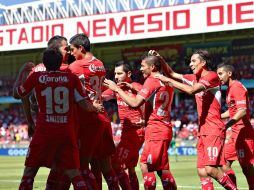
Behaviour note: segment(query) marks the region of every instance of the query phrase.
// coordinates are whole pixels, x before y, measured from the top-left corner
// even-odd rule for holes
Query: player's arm
[[[193,86],[182,83],[175,80],[167,77],[160,74],[156,75],[155,78],[157,78],[161,80],[162,82],[167,83],[171,86],[172,86],[190,95],[193,95],[202,91],[205,90],[205,86],[199,83],[195,83]]]
[[[33,133],[34,135],[35,126],[32,116],[31,112],[30,103],[29,97],[27,95],[27,97],[20,99],[22,100],[22,104],[25,115],[28,125],[28,133],[29,137],[32,137]]]
[[[138,95],[136,97],[132,97],[127,94],[118,86],[112,81],[107,79],[104,80],[104,85],[113,91],[119,94],[119,95],[124,101],[126,103],[130,106],[133,107],[137,107],[141,106],[144,102],[144,98],[142,96]]]
[[[114,99],[116,99],[115,94],[111,89],[106,89],[108,90],[103,91],[101,97],[102,95],[102,100],[104,101],[108,101]]]
[[[20,69],[17,77],[13,87],[13,97],[17,99],[20,99],[21,98],[17,92],[17,87],[21,86],[25,81],[32,70],[35,66],[32,62],[27,62],[29,63],[25,63]]]
[[[225,112],[221,114],[221,119],[226,119],[230,117],[229,112],[229,110],[225,111]]]
[[[238,109],[238,110],[234,116],[227,122],[225,128],[226,126],[226,129],[232,126],[238,122],[240,120],[246,115],[246,109],[242,108],[243,109]]]
[[[85,99],[81,99],[83,100],[78,101],[78,105],[85,111],[90,112],[97,112],[95,113],[103,112],[104,110],[104,108],[102,104],[95,102],[92,104],[89,100]]]
[[[169,66],[165,60],[158,52],[154,50],[150,50],[148,54],[151,55],[153,55],[159,58],[160,60],[161,65],[162,69],[166,76],[170,77],[177,80],[181,80],[182,78],[182,74],[177,73],[173,71],[173,69]]]
[[[104,112],[104,108],[102,104],[100,102],[96,101],[92,102],[88,100],[88,97],[83,86],[82,86],[81,82],[77,76],[73,74],[72,76],[74,77],[73,79],[75,82],[74,96],[75,100],[80,107],[85,111],[90,112]]]
[[[117,84],[119,85],[117,86],[121,87],[125,87],[125,86],[129,88],[131,90],[136,91],[134,92],[139,92],[140,90],[141,89],[136,86],[131,84],[132,83],[125,82],[121,82]]]

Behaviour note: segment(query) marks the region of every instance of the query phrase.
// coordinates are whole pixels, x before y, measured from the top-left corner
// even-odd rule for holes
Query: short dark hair
[[[90,41],[87,35],[86,35],[82,33],[81,34],[77,34],[72,37],[71,38],[69,41],[69,43],[78,48],[78,47],[83,46],[85,50],[85,51],[90,52]]]
[[[231,78],[233,79],[233,80],[238,78],[236,71],[233,65],[224,63],[222,63],[218,65],[217,68],[217,69],[222,68],[226,71],[229,72],[233,73],[232,74]]]
[[[49,40],[47,44],[48,48],[60,48],[61,44],[61,43],[63,40],[67,42],[67,39],[65,37],[58,35],[53,36],[50,40]]]
[[[145,53],[141,58],[141,60],[145,60],[147,64],[152,65],[154,65],[157,70],[157,71],[161,71],[161,66],[160,59],[156,56],[152,55],[148,55],[148,53]]]
[[[206,61],[206,66],[209,70],[210,69],[212,68],[212,58],[208,51],[207,50],[199,49],[197,50],[192,54],[198,54],[201,59],[205,61]]]
[[[115,67],[123,66],[123,70],[125,73],[129,73],[127,72],[132,71],[132,69],[130,65],[130,64],[127,63],[123,61],[119,61],[115,63]]]
[[[54,71],[59,70],[60,67],[62,63],[63,57],[62,53],[60,52],[59,48],[47,48],[43,53],[43,60],[42,60],[44,65],[48,71]]]

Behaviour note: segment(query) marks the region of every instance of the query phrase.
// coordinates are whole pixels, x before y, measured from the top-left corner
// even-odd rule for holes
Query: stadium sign
[[[28,149],[26,148],[0,148],[0,156],[26,156],[27,154]]]
[[[203,33],[230,30],[253,28],[254,24],[254,0],[233,0],[229,1],[213,1],[204,3],[190,4],[168,7],[154,8],[127,12],[98,15],[84,16],[78,17],[35,22],[16,25],[0,26],[0,51],[19,50],[25,49],[40,48],[46,47],[47,41],[54,35],[62,35],[69,38],[77,33],[85,33],[89,36],[92,43],[98,43],[118,41],[171,36],[192,34],[197,33]]]

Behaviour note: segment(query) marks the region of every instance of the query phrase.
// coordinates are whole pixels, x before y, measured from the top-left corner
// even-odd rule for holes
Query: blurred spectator
[[[12,144],[21,143],[19,144],[26,143],[29,141],[28,134],[27,128],[28,128],[23,112],[22,105],[17,105],[19,106],[11,106],[11,108],[3,109],[5,110],[0,110],[0,147],[2,144],[2,146],[9,143]]]

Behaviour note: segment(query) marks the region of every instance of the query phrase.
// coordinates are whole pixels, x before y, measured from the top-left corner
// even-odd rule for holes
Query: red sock
[[[202,190],[214,190],[214,187],[213,182],[211,178],[200,178],[200,182],[201,184]]]
[[[95,176],[98,189],[98,190],[102,190],[102,175],[100,171],[98,170],[96,170],[96,171],[92,169],[92,172],[94,175]]]
[[[112,170],[108,171],[110,172],[104,173],[103,174],[104,178],[108,186],[108,189],[111,190],[120,190],[119,186],[118,179],[114,171]]]
[[[143,174],[144,184],[144,189],[147,190],[155,190],[156,188],[156,178],[154,173],[152,172],[147,172],[149,173],[145,173]]]
[[[172,174],[170,172],[168,173],[163,173],[161,176],[161,180],[163,187],[164,190],[177,190],[177,188],[175,180]]]
[[[136,172],[132,172],[134,173],[129,173],[129,177],[131,188],[133,190],[139,190],[139,182],[137,177]]]
[[[217,181],[227,190],[237,190],[237,188],[235,184],[234,184],[226,173],[224,173],[222,177]]]
[[[59,173],[57,171],[51,170],[50,171],[50,172],[48,176],[46,184],[46,189],[44,190],[53,190],[57,189],[58,182],[59,178]]]
[[[67,175],[64,175],[60,176],[58,184],[58,186],[57,190],[69,190],[71,183],[71,182],[68,176]]]
[[[88,189],[97,190],[98,190],[98,188],[95,176],[93,174],[90,170],[91,169],[83,169],[82,168],[81,173],[86,183]]]
[[[229,177],[233,183],[237,186],[235,172],[234,174],[234,170],[230,169],[229,171],[225,172]]]
[[[71,179],[74,190],[87,190],[87,189],[84,179],[83,180],[82,176],[76,176]]]
[[[254,190],[254,176],[246,176],[247,181],[249,186],[249,190]]]
[[[34,178],[30,176],[23,176],[21,180],[20,187],[19,185],[19,190],[32,190],[33,188],[33,186]]]
[[[122,189],[123,190],[127,190],[131,189],[131,188],[128,175],[126,173],[122,168],[119,168],[114,171],[116,172],[119,182],[120,186]]]

